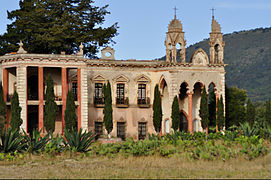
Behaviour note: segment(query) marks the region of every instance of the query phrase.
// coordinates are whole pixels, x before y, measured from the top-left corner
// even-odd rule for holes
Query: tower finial
[[[176,19],[176,11],[178,10],[175,5],[174,12],[175,10],[174,19]]]
[[[25,54],[28,52],[24,50],[23,46],[23,42],[20,40],[19,46],[19,50],[16,52],[19,54]]]
[[[212,12],[212,19],[214,19],[214,11],[217,10],[213,8],[209,10],[213,11]]]

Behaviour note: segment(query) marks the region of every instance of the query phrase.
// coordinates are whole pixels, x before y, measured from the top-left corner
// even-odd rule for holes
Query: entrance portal
[[[187,132],[188,128],[188,121],[184,113],[182,112],[181,111],[180,118],[180,123],[179,130],[182,131]]]

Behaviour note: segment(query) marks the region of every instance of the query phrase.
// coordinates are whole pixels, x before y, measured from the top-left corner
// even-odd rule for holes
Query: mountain
[[[238,88],[245,89],[249,98],[253,101],[264,101],[271,98],[271,28],[260,28],[252,30],[235,32],[224,35],[225,46],[224,51],[224,63],[228,64],[225,69],[226,69],[226,84],[228,87],[237,86]],[[192,54],[196,49],[201,48],[205,50],[208,55],[209,53],[209,38],[190,46],[186,50],[186,61],[190,61]],[[163,56],[160,60],[165,59]]]

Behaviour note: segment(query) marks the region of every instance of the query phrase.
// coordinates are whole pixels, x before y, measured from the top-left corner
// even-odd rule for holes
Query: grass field
[[[126,158],[122,156],[118,156],[111,158],[103,156],[90,155],[87,157],[82,154],[75,155],[68,152],[59,156],[51,157],[48,155],[41,155],[37,156],[31,155],[27,155],[22,159],[14,161],[0,161],[0,178],[51,178],[117,178],[271,178],[271,154],[249,161],[242,157],[228,160],[224,162],[221,160],[207,161],[201,160],[191,161],[181,157],[173,156],[169,158],[158,156],[146,156],[136,157],[130,156]]]

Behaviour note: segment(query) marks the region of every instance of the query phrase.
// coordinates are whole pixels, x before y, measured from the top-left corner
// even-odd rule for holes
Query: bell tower
[[[210,53],[210,63],[213,64],[222,64],[224,63],[223,58],[224,60],[224,49],[225,43],[223,40],[223,34],[221,33],[221,29],[220,25],[214,18],[214,9],[212,9],[213,13],[212,18],[211,30],[209,43]]]
[[[174,18],[170,23],[168,27],[168,30],[165,42],[166,50],[166,61],[169,62],[177,62],[177,54],[178,48],[177,50],[176,45],[180,44],[180,61],[181,63],[185,63],[185,49],[186,41],[184,38],[184,33],[182,29],[182,25],[180,21],[176,18],[176,7],[175,9],[175,14]]]

